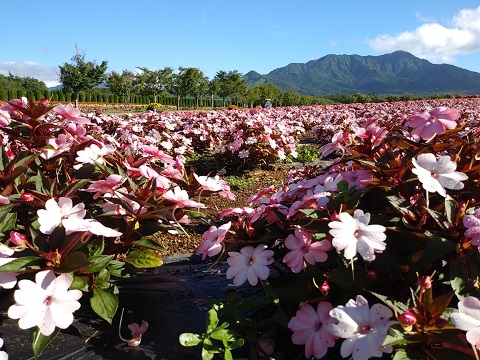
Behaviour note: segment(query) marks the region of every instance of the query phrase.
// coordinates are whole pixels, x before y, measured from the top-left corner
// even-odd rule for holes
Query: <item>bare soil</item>
[[[245,177],[249,179],[247,187],[241,189],[231,188],[236,197],[234,201],[228,199],[217,195],[202,199],[202,202],[208,207],[202,212],[206,215],[205,219],[196,219],[189,225],[184,227],[189,235],[182,234],[174,235],[166,233],[157,233],[154,237],[167,251],[164,256],[173,255],[194,253],[198,245],[203,242],[202,235],[213,224],[221,223],[215,215],[220,211],[227,208],[242,207],[248,206],[247,199],[252,195],[263,189],[273,185],[282,185],[288,178],[289,173],[294,166],[292,165],[279,165],[266,168],[260,168],[249,170],[244,173]]]

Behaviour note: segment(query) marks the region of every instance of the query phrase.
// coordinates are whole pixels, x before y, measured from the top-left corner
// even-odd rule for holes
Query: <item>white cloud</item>
[[[58,67],[54,66],[46,66],[38,64],[34,62],[26,61],[18,61],[16,62],[0,62],[0,74],[8,76],[9,72],[14,76],[23,77],[31,77],[39,80],[44,82],[47,87],[52,87],[60,84],[59,79],[59,71]]]
[[[475,9],[464,9],[460,11],[451,19],[450,24],[445,26],[436,22],[429,22],[421,25],[412,31],[407,31],[394,35],[390,35],[386,34],[377,36],[375,39],[368,41],[371,48],[378,52],[390,52],[398,50],[402,50],[407,51],[421,58],[427,59],[433,62],[454,62],[456,55],[472,53],[480,50],[480,6]]]

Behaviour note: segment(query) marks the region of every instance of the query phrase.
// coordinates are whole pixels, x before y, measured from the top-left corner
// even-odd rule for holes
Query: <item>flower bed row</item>
[[[280,187],[269,187],[252,196],[244,208],[226,209],[217,214],[221,222],[204,233],[205,241],[196,252],[205,256],[229,255],[227,276],[237,287],[245,283],[262,288],[263,294],[244,300],[234,292],[211,305],[206,334],[183,334],[180,340],[185,345],[202,344],[206,360],[219,353],[228,360],[235,352],[251,358],[272,356],[278,358],[339,356],[364,359],[394,352],[396,359],[413,357],[474,356],[477,342],[480,303],[477,282],[480,214],[475,205],[479,198],[478,102],[474,99],[387,104],[359,104],[335,106],[180,113],[149,113],[125,116],[82,114],[74,107],[17,100],[2,104],[0,112],[1,149],[0,164],[0,234],[1,238],[0,285],[7,290],[19,285],[8,313],[24,329],[34,328],[33,349],[37,356],[59,331],[71,325],[74,312],[87,301],[98,315],[110,323],[118,308],[117,289],[111,279],[132,275],[132,269],[160,266],[162,247],[147,237],[159,231],[183,232],[191,216],[199,216],[204,195],[234,196],[220,176],[200,175],[185,167],[185,156],[190,152],[209,152],[240,163],[268,163],[294,154],[300,135],[311,130],[321,146],[319,153],[332,159],[332,165],[324,169],[309,167],[293,172],[289,181]],[[134,326],[132,344],[138,344],[145,327]],[[220,324],[219,315],[228,321]]]

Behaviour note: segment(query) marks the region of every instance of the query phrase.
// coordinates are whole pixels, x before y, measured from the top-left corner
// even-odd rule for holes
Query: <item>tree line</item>
[[[273,106],[311,105],[315,104],[394,101],[426,98],[407,94],[401,96],[393,95],[384,96],[373,94],[337,94],[321,97],[302,95],[293,91],[283,91],[271,83],[248,87],[239,71],[218,71],[213,79],[209,79],[200,69],[192,67],[179,67],[177,72],[171,67],[155,70],[144,67],[137,67],[137,73],[128,70],[107,72],[108,61],[103,61],[99,64],[85,59],[85,54],[76,49],[76,53],[69,62],[59,66],[62,89],[49,91],[44,83],[34,78],[0,75],[0,100],[9,100],[23,96],[36,100],[47,98],[53,101],[75,102],[76,107],[82,102],[140,104],[161,103],[179,108],[184,107],[213,107],[234,104],[243,107],[253,107],[262,106],[269,99]]]

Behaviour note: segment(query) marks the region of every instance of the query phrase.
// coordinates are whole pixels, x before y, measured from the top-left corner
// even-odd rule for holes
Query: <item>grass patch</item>
[[[238,190],[242,191],[248,189],[252,184],[252,179],[249,177],[245,175],[235,176],[231,175],[233,176],[227,176],[223,177],[223,180],[230,186],[232,190]]]

